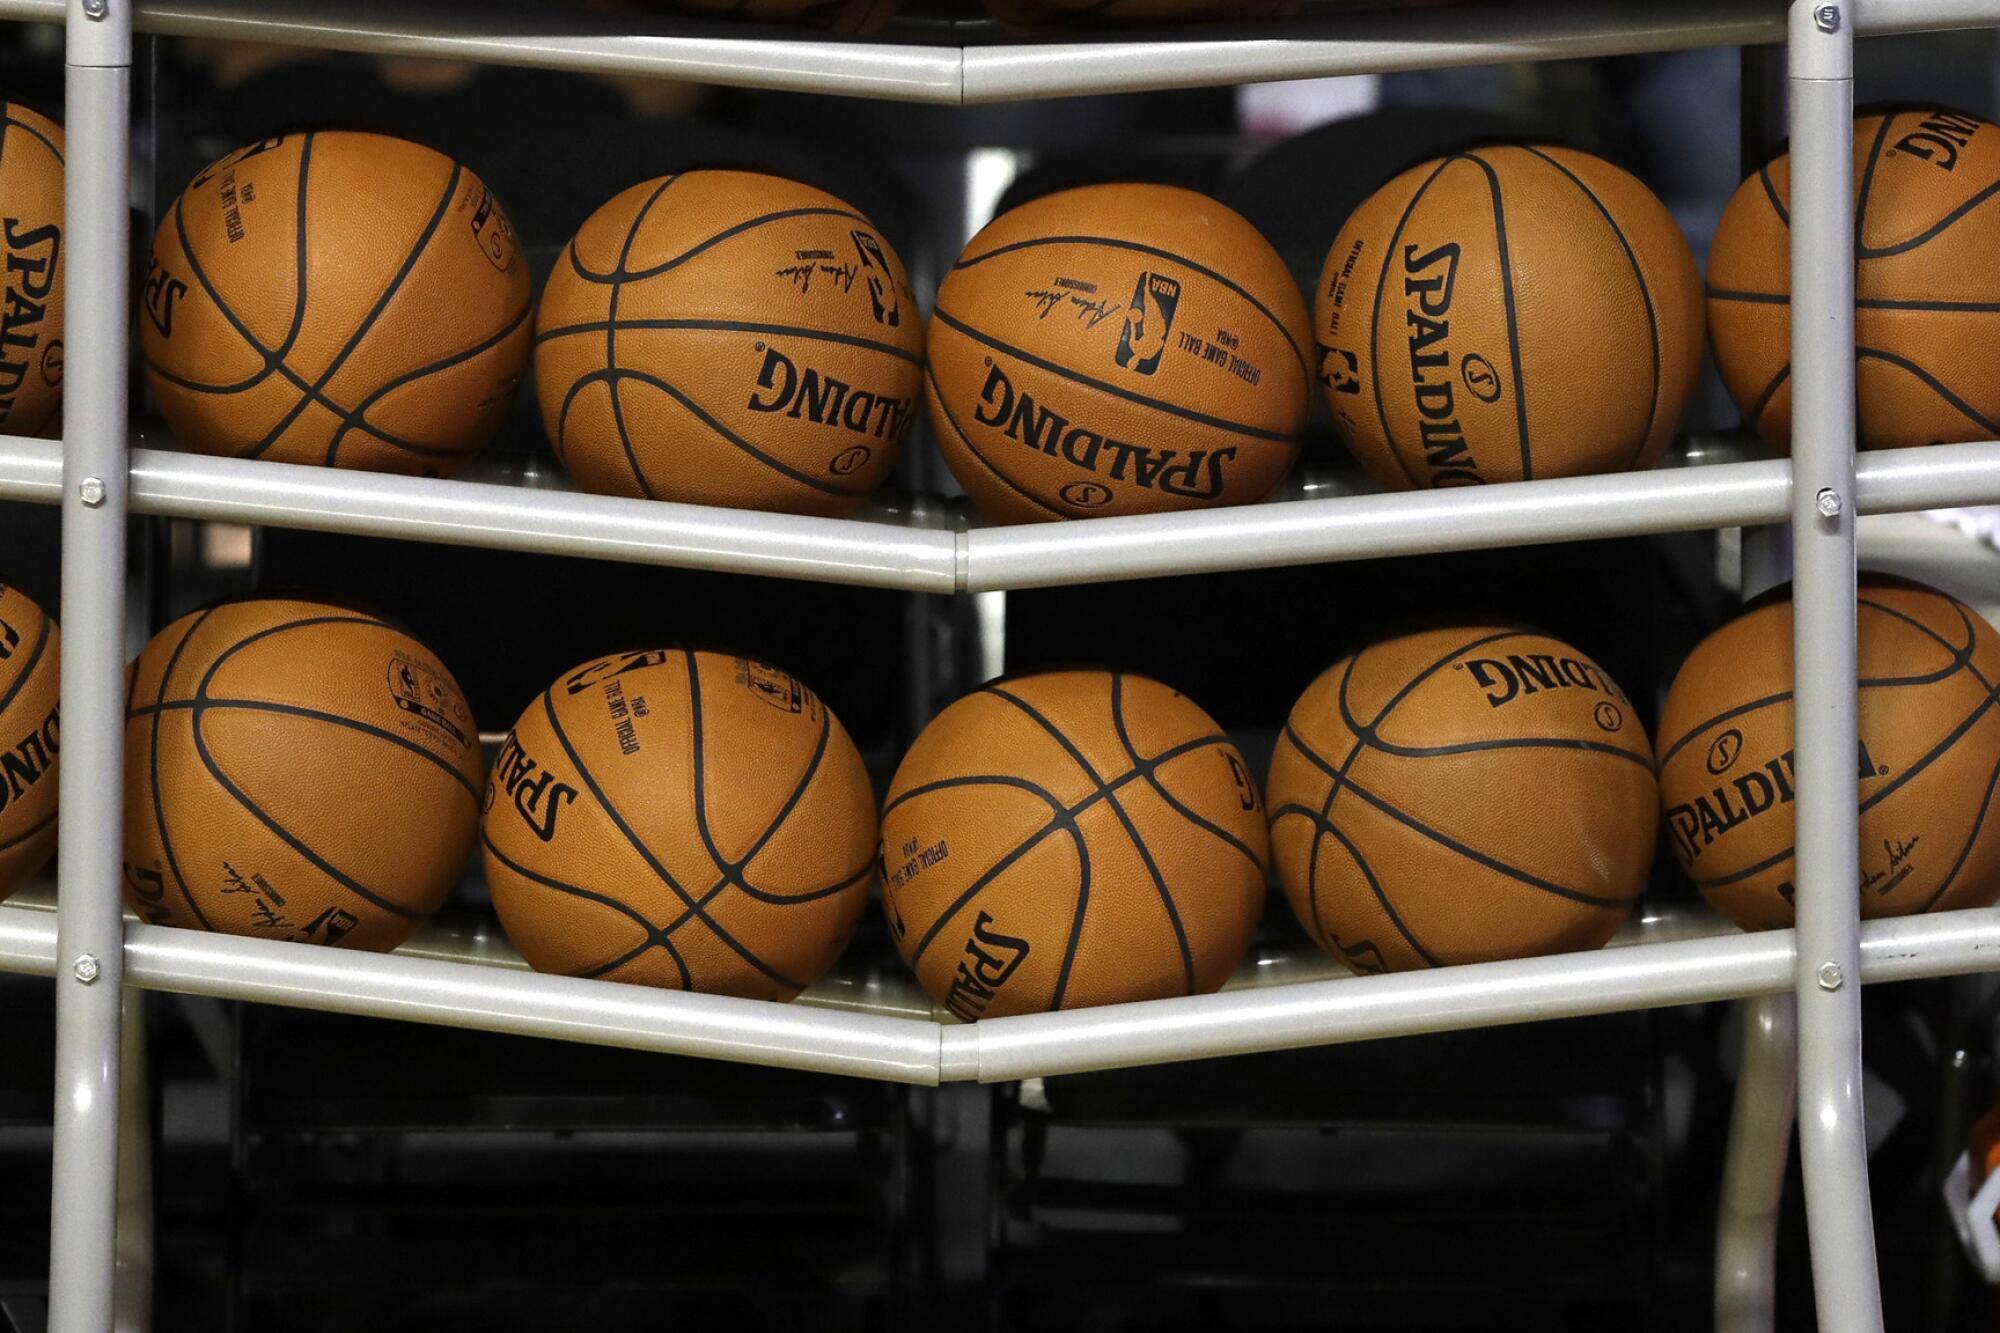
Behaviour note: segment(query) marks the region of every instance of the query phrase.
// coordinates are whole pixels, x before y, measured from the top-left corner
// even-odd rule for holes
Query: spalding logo
[[[1958,113],[1939,110],[1927,114],[1916,129],[1897,141],[1892,151],[1910,155],[1947,172],[1953,171],[1959,159],[1960,149],[1967,145],[1983,124],[1979,119]]]
[[[1718,736],[1709,748],[1705,762],[1708,771],[1715,776],[1727,771],[1735,762],[1741,753],[1743,739],[1741,731],[1733,728]]]
[[[833,474],[841,476],[849,475],[864,465],[871,456],[872,451],[868,446],[857,445],[841,452],[830,462],[829,469]]]
[[[1114,496],[1107,486],[1093,482],[1073,482],[1061,488],[1059,495],[1064,502],[1079,508],[1098,508],[1110,503]]]
[[[1496,402],[1502,394],[1499,376],[1489,361],[1481,355],[1473,353],[1465,356],[1462,363],[1461,376],[1467,388],[1479,401],[1490,404]]]

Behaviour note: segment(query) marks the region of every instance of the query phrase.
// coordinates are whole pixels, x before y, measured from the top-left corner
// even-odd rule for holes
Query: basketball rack
[[[0,906],[0,969],[54,977],[58,1027],[50,1330],[77,1333],[146,1326],[143,1282],[120,1282],[119,1160],[134,1134],[121,1115],[121,998],[132,986],[908,1082],[993,1081],[1724,999],[1750,999],[1716,1259],[1718,1328],[1771,1329],[1776,1202],[1797,1102],[1819,1327],[1843,1333],[1882,1328],[1861,1105],[1860,985],[2000,968],[2000,908],[1860,923],[1854,795],[1856,516],[2000,501],[2000,441],[1855,457],[1851,163],[1853,39],[1861,34],[2000,26],[2000,0],[1655,0],[1490,4],[1054,44],[1013,44],[984,24],[902,24],[881,42],[766,36],[712,23],[629,27],[432,0],[0,0],[0,19],[66,24],[68,347],[64,442],[0,437],[0,497],[62,505],[63,748],[58,911]],[[450,481],[417,480],[131,449],[128,418],[129,90],[134,29],[950,104],[1783,41],[1791,75],[1794,456],[1628,475],[1496,485],[1476,492],[1370,495],[1019,528],[960,528],[911,511],[908,522],[809,519]],[[125,923],[119,896],[126,518],[138,512],[944,593],[970,592],[1698,529],[1790,524],[1797,658],[1797,930],[1644,942],[1596,953],[1287,985],[954,1026],[911,1014],[767,1003],[536,974],[434,949],[376,956]]]

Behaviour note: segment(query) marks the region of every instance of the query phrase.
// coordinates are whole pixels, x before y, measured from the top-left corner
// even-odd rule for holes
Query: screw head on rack
[[[1824,990],[1831,992],[1840,989],[1844,980],[1841,968],[1835,962],[1826,962],[1818,969],[1817,978],[1819,986]]]
[[[1828,4],[1817,7],[1813,15],[1815,24],[1821,31],[1830,34],[1838,32],[1841,24],[1841,11],[1837,5]],[[87,10],[91,0],[86,0]]]
[[[77,980],[84,984],[91,984],[99,977],[101,969],[99,962],[93,955],[83,954],[76,959],[73,968],[73,973]]]
[[[83,0],[82,9],[87,18],[94,20],[101,20],[108,15],[108,0]]]
[[[79,497],[83,504],[93,508],[102,505],[106,497],[106,486],[101,478],[93,476],[84,479],[79,485]]]
[[[1818,493],[1816,499],[1816,507],[1819,514],[1827,518],[1832,518],[1840,514],[1843,506],[1840,495],[1830,488],[1823,488]]]

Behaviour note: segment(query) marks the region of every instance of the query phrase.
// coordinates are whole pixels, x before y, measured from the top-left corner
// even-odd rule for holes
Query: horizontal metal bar
[[[128,924],[125,980],[138,987],[911,1083],[974,1079],[990,1082],[1740,998],[1787,990],[1793,964],[1794,932],[1737,933],[1706,918],[1671,914],[1651,929],[1664,933],[1724,931],[1583,953],[1380,976],[1255,984],[1247,977],[1218,994],[960,1024],[936,1024],[905,1008],[886,1013],[775,1004],[577,979],[403,953],[379,955]],[[2000,969],[2000,908],[1863,922],[1861,979],[1869,984]],[[54,975],[55,915],[40,906],[0,905],[0,972]]]
[[[1784,930],[1246,991],[1058,1013],[991,1019],[942,1030],[942,1080],[1002,1081],[1730,999],[1790,988],[1795,933]],[[1869,983],[2000,969],[2000,908],[1865,922],[1862,928],[1862,978]]]
[[[1774,523],[1788,516],[1790,462],[1773,459],[1439,491],[1354,495],[1177,513],[953,531],[872,521],[808,518],[471,482],[409,478],[140,449],[132,452],[131,507],[139,512],[943,593],[974,592],[1273,567]],[[1857,504],[1864,515],[2000,502],[2000,442],[1863,453],[1857,459]],[[50,503],[60,498],[60,446],[50,441],[0,437],[0,498]],[[906,516],[916,523],[952,521],[948,502],[919,499]]]
[[[961,53],[956,46],[845,40],[714,20],[675,19],[631,13],[597,14],[575,7],[469,4],[446,0],[423,4],[386,0],[140,0],[134,19],[137,31],[388,55],[413,55],[758,88],[949,104],[961,97]],[[63,0],[0,0],[0,19],[56,23],[63,21]]]
[[[353,0],[140,0],[134,22],[139,31],[387,55],[418,55],[502,64],[940,104],[971,103],[1624,54],[1778,41],[1785,25],[1781,7],[1758,0],[1568,0],[1557,4],[1460,6],[1357,14],[1327,13],[1257,25],[1166,30],[1072,42],[990,41],[990,24],[902,24],[895,32],[917,40],[853,40],[715,21],[529,7]],[[1997,0],[1850,0],[1858,31],[1869,34],[2000,26]],[[63,0],[0,0],[0,20],[60,23]]]

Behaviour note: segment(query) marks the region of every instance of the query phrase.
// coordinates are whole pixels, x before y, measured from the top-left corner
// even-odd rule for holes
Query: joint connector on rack
[[[1849,12],[1851,0],[1829,3],[1824,0],[1792,0],[1789,21],[1788,61],[1790,78],[1830,81],[1851,81],[1853,77],[1853,25]]]

